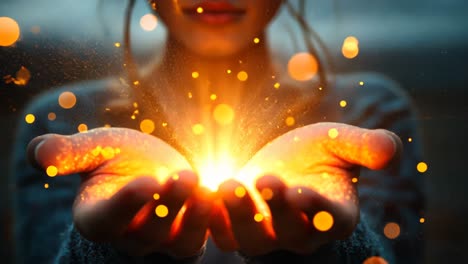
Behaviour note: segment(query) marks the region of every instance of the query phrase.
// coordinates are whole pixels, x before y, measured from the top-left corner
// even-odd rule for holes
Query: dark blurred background
[[[468,231],[465,227],[468,211],[467,191],[468,179],[464,165],[465,152],[468,148],[468,142],[465,136],[468,131],[468,28],[468,2],[463,0],[352,0],[317,0],[308,2],[308,20],[322,37],[330,49],[338,72],[369,71],[381,72],[398,81],[412,98],[419,112],[419,121],[424,143],[424,158],[429,167],[424,188],[427,195],[427,201],[424,224],[426,240],[426,263],[468,263]],[[0,47],[0,176],[0,258],[2,263],[12,262],[12,244],[11,183],[8,179],[9,165],[17,122],[23,122],[22,109],[36,95],[54,87],[77,81],[99,78],[117,74],[121,69],[121,49],[114,46],[122,40],[123,18],[126,1],[122,0],[39,0],[35,1],[17,0],[0,0],[0,17],[6,16],[15,19],[21,27],[21,39],[12,47]],[[139,17],[150,12],[143,0],[138,2],[133,19],[133,41],[135,45],[135,53],[143,63],[148,54],[157,54],[165,30],[160,25],[152,32],[145,32],[139,26]],[[341,47],[345,38],[351,35],[359,39],[360,54],[352,60],[345,59],[341,53]],[[284,14],[272,26],[270,35],[277,48],[283,48],[284,30],[280,23]],[[8,75],[14,76],[24,66],[31,74],[31,79],[23,86],[8,82]]]

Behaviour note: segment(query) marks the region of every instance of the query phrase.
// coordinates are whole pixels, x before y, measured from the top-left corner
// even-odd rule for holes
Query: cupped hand
[[[198,187],[198,176],[190,171],[191,167],[182,155],[170,146],[157,138],[134,130],[122,128],[99,128],[87,132],[66,136],[51,134],[44,135],[32,140],[28,147],[28,158],[37,166],[46,170],[49,176],[60,176],[78,173],[82,175],[82,182],[75,199],[73,210],[74,224],[83,236],[89,240],[97,242],[108,242],[129,255],[144,255],[156,252],[166,253],[180,257],[196,255],[205,242],[212,204],[209,192]]]
[[[281,136],[267,145],[256,154],[242,170],[238,179],[225,182],[218,189],[223,201],[223,207],[219,206],[214,211],[220,216],[211,222],[210,227],[214,240],[220,248],[228,250],[236,249],[250,256],[262,255],[277,250],[286,250],[300,254],[310,254],[322,245],[334,240],[347,238],[353,231],[359,220],[359,206],[356,188],[360,166],[372,169],[381,169],[397,158],[401,147],[401,142],[397,136],[386,130],[370,130],[337,123],[320,123],[296,129]]]

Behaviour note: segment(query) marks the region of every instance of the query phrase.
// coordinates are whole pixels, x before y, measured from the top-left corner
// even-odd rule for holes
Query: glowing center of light
[[[211,161],[203,162],[199,169],[199,172],[201,185],[206,187],[213,191],[217,191],[219,185],[225,181],[234,177],[236,173],[236,170],[233,164],[233,161],[228,158],[224,158],[217,161],[209,162]]]

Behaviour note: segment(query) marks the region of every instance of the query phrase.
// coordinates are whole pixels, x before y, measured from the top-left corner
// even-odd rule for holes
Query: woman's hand
[[[237,181],[231,180],[221,185],[219,191],[225,208],[218,206],[214,211],[219,217],[213,220],[210,227],[215,241],[219,247],[228,250],[236,249],[250,256],[262,255],[275,250],[286,250],[300,254],[308,254],[314,252],[318,247],[334,240],[346,238],[352,233],[359,220],[359,208],[356,187],[360,166],[376,169],[381,169],[394,159],[401,146],[399,138],[392,133],[384,130],[369,130],[337,123],[320,123],[293,130],[281,136],[260,150],[249,162],[241,173],[240,179],[246,186]],[[249,190],[249,179],[254,182]],[[260,178],[254,179],[258,175],[269,175]]]
[[[205,243],[212,203],[210,193],[199,188],[197,175],[190,171],[190,167],[186,160],[174,149],[159,139],[130,129],[118,128],[101,128],[68,136],[50,134],[38,137],[31,142],[28,147],[29,158],[35,165],[45,169],[50,176],[80,173],[83,179],[73,207],[73,218],[76,227],[86,239],[97,242],[108,242],[129,255],[145,255],[156,252],[168,253],[180,257],[196,255]],[[183,207],[184,214],[179,213]]]

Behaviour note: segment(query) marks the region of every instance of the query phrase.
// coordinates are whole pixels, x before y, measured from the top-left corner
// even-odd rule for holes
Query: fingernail
[[[44,136],[39,136],[35,138],[30,141],[27,147],[27,159],[28,161],[33,167],[41,169],[42,168],[38,162],[36,157],[37,157],[38,150],[40,147],[48,137],[47,135],[42,135]]]

